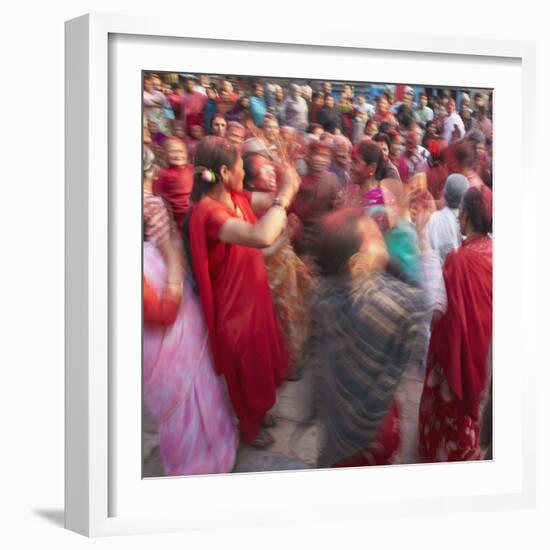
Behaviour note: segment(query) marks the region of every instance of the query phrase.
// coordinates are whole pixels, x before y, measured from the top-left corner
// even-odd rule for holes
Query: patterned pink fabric
[[[230,472],[234,464],[238,440],[236,428],[220,378],[214,372],[202,312],[190,284],[186,279],[181,308],[175,323],[166,329],[149,325],[144,325],[143,350],[143,376],[145,405],[157,423],[160,443],[160,452],[166,476]],[[144,276],[160,295],[164,284],[165,266],[161,255],[152,243],[144,242]]]

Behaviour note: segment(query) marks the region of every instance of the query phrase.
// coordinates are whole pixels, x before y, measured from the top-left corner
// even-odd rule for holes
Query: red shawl
[[[471,235],[457,251],[450,254],[446,260],[443,273],[448,297],[448,311],[435,326],[431,335],[429,361],[439,362],[446,374],[449,386],[456,396],[463,402],[466,413],[474,419],[478,418],[481,395],[488,385],[487,359],[492,339],[492,239],[486,236]]]
[[[193,175],[194,169],[192,164],[186,164],[185,166],[177,167],[171,166],[162,170],[153,185],[153,193],[161,196],[167,201],[171,208],[176,226],[180,228],[184,217],[189,209],[190,203],[190,196],[193,184]]]

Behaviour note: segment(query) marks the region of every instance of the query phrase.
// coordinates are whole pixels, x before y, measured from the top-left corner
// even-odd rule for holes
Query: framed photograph
[[[510,191],[531,178],[535,49],[533,43],[357,32],[236,31],[215,22],[198,35],[171,20],[128,16],[88,15],[66,22],[66,528],[89,536],[211,529],[236,526],[354,520],[415,514],[529,507],[535,502],[534,371],[534,292],[524,268],[535,255],[528,237],[536,222],[527,195]],[[462,324],[445,314],[461,288],[443,246],[428,231],[432,219],[446,208],[470,244],[491,248],[490,278],[476,258],[464,269],[472,280]],[[345,309],[336,290],[342,268],[348,276],[378,281],[359,312],[352,308],[361,298],[354,292]],[[443,422],[456,423],[448,407],[457,393],[472,412],[458,423],[468,438],[436,436]],[[432,258],[444,298],[431,308],[425,304],[438,293],[421,285],[427,257]],[[348,240],[336,241],[355,215],[364,239],[346,254]],[[401,245],[412,230],[419,261],[413,263]],[[445,353],[458,325],[465,343],[457,352]],[[437,391],[446,413],[433,414]],[[290,264],[295,288],[285,279]],[[479,364],[492,366],[480,376]],[[366,318],[364,336],[357,325]],[[449,383],[439,389],[438,375]],[[463,383],[470,374],[477,383]]]

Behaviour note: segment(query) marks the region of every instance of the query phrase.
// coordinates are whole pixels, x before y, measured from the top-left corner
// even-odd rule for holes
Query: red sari
[[[193,270],[197,284],[209,334],[217,372],[224,375],[232,405],[239,419],[241,436],[249,444],[260,431],[263,418],[275,403],[276,389],[282,382],[289,368],[288,358],[269,286],[263,255],[260,249],[225,243],[218,238],[223,223],[238,215],[225,205],[206,196],[194,206],[191,216],[189,230]],[[245,194],[232,194],[233,201],[242,213],[245,221],[255,224],[256,218]]]
[[[492,239],[487,236],[473,235],[466,239],[461,247],[447,257],[443,272],[448,298],[448,310],[435,326],[431,336],[426,375],[420,404],[419,423],[419,454],[426,461],[453,461],[476,460],[480,458],[479,438],[481,409],[488,390],[489,375],[487,365],[492,337]]]

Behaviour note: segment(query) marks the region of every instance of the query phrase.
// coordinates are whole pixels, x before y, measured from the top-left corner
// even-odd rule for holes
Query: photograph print
[[[368,82],[353,82],[221,74],[196,74],[150,70],[142,72],[143,166],[143,360],[142,477],[179,476],[487,460],[492,460],[492,324],[493,316],[492,207],[492,135],[493,95],[490,89],[440,87],[429,84]]]

